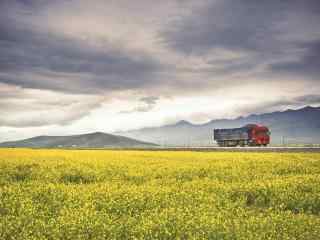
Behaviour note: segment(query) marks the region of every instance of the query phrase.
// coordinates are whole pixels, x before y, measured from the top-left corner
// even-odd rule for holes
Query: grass
[[[320,233],[320,153],[282,153],[196,152],[152,151],[66,150],[0,149],[0,239],[319,239]]]

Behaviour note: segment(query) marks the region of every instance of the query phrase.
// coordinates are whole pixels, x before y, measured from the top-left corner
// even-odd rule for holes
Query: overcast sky
[[[267,112],[310,105],[320,106],[320,0],[164,0],[160,1],[144,0],[0,0],[0,141],[42,135],[62,135],[95,131],[111,132],[150,126],[158,126],[184,119],[196,123],[202,123],[215,118],[228,118],[255,113]]]

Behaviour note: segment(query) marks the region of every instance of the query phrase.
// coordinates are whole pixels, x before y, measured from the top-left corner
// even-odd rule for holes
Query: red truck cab
[[[270,133],[269,129],[265,126],[253,124],[251,125],[246,126],[250,129],[249,132],[250,145],[255,146],[267,146],[270,142]]]

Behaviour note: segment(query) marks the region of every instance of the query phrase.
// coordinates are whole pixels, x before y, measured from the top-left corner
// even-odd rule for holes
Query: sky
[[[204,123],[212,119],[234,117],[299,107],[320,105],[320,2],[316,0],[281,0],[164,0],[160,1],[142,0],[0,0],[0,141],[19,139],[40,135],[59,135],[78,134],[96,131],[113,132],[174,123],[183,119],[195,123]]]

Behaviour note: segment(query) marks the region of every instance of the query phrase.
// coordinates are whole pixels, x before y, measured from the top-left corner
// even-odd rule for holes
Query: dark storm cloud
[[[277,63],[270,66],[271,70],[275,72],[292,73],[304,75],[312,75],[316,77],[320,77],[320,40],[314,42],[299,44],[301,48],[306,49],[306,53],[301,58],[294,61],[289,61]]]
[[[259,38],[267,36],[272,32],[272,24],[277,22],[280,17],[274,11],[278,12],[283,10],[282,3],[274,4],[274,1],[237,1],[226,0],[222,1],[209,1],[208,5],[200,9],[185,19],[178,21],[167,33],[169,43],[173,48],[187,53],[198,54],[202,54],[207,50],[214,47],[224,47],[234,49],[244,49],[253,50],[261,48]]]
[[[320,2],[317,0],[308,0],[304,1],[292,0],[286,0],[282,1],[274,0],[263,1],[247,0],[231,1],[233,0],[222,0],[218,1],[209,1],[201,8],[193,12],[188,17],[176,20],[168,30],[164,31],[167,43],[171,48],[187,55],[204,55],[212,49],[219,48],[249,53],[242,61],[236,60],[225,61],[223,68],[224,73],[240,72],[248,70],[264,64],[268,66],[270,62],[276,62],[269,71],[282,69],[292,73],[299,72],[306,74],[318,72],[319,66],[319,47],[318,42],[314,43],[313,37],[320,38],[317,33],[320,29],[317,24],[320,22]],[[300,49],[302,44],[308,51],[307,55],[302,59],[297,62],[293,62],[286,60],[282,61],[282,57],[297,59],[296,51]],[[215,62],[207,62],[213,66],[218,64]],[[312,22],[308,21],[313,18]]]
[[[37,29],[23,23],[22,19],[18,22],[4,14],[0,19],[0,72],[3,73],[0,77],[0,82],[29,88],[40,89],[47,89],[78,93],[89,92],[98,92],[102,90],[115,90],[140,88],[153,82],[154,78],[153,74],[160,70],[163,66],[149,56],[137,53],[133,54],[114,48],[105,49],[97,48],[89,44],[86,40],[76,39]],[[101,39],[101,41],[107,42],[107,40]],[[47,78],[52,78],[49,80],[44,80]]]
[[[152,81],[152,75],[160,67],[151,59],[147,58],[135,59],[124,53],[112,50],[107,53],[102,53],[83,43],[82,45],[67,39],[58,38],[54,36],[47,36],[37,40],[28,39],[28,44],[12,42],[0,43],[0,50],[2,54],[0,57],[0,69],[4,72],[8,73],[9,77],[0,77],[0,82],[18,85],[30,88],[35,88],[59,90],[73,92],[90,92],[99,91],[105,89],[123,89],[138,88],[148,83],[147,79]],[[35,74],[39,72],[44,72],[53,73],[62,78],[61,82],[54,78],[50,81],[45,82],[41,79],[37,80],[33,76],[21,78],[9,73],[16,73],[18,71],[27,71]],[[78,80],[68,80],[66,74],[82,74],[89,75],[90,79],[82,78],[78,76]],[[31,31],[27,36],[32,35]]]
[[[97,42],[102,44],[108,48],[98,48],[91,44],[89,40],[80,38],[76,39],[46,29],[45,24],[23,21],[33,14],[41,11],[45,5],[49,5],[49,1],[33,1],[29,0],[11,1],[5,1],[1,4],[0,17],[0,82],[21,86],[26,88],[47,89],[77,93],[91,93],[104,91],[144,89],[150,86],[161,86],[165,82],[175,87],[184,85],[178,84],[178,75],[184,72],[193,72],[217,75],[221,73],[225,75],[252,70],[265,64],[270,72],[298,72],[306,74],[318,74],[319,43],[306,39],[303,43],[290,38],[285,39],[288,32],[297,31],[291,24],[282,26],[292,14],[301,13],[304,17],[310,13],[320,21],[320,14],[316,15],[320,7],[319,1],[313,0],[300,1],[296,0],[290,0],[278,1],[274,0],[264,1],[244,0],[236,1],[227,0],[213,1],[201,1],[205,7],[195,10],[188,16],[180,18],[167,24],[159,36],[175,53],[201,57],[205,56],[213,48],[244,53],[242,58],[219,60],[212,54],[211,58],[206,60],[206,69],[195,70],[188,66],[175,73],[176,66],[159,60],[155,57],[138,51],[131,52],[109,44],[108,39],[100,38]],[[301,48],[302,43],[307,52],[305,56],[297,60],[295,55],[291,56],[293,51]],[[207,85],[208,81],[201,81],[197,86]],[[305,34],[300,25],[298,34]],[[163,76],[170,72],[170,80]],[[280,60],[285,54],[290,59]]]

